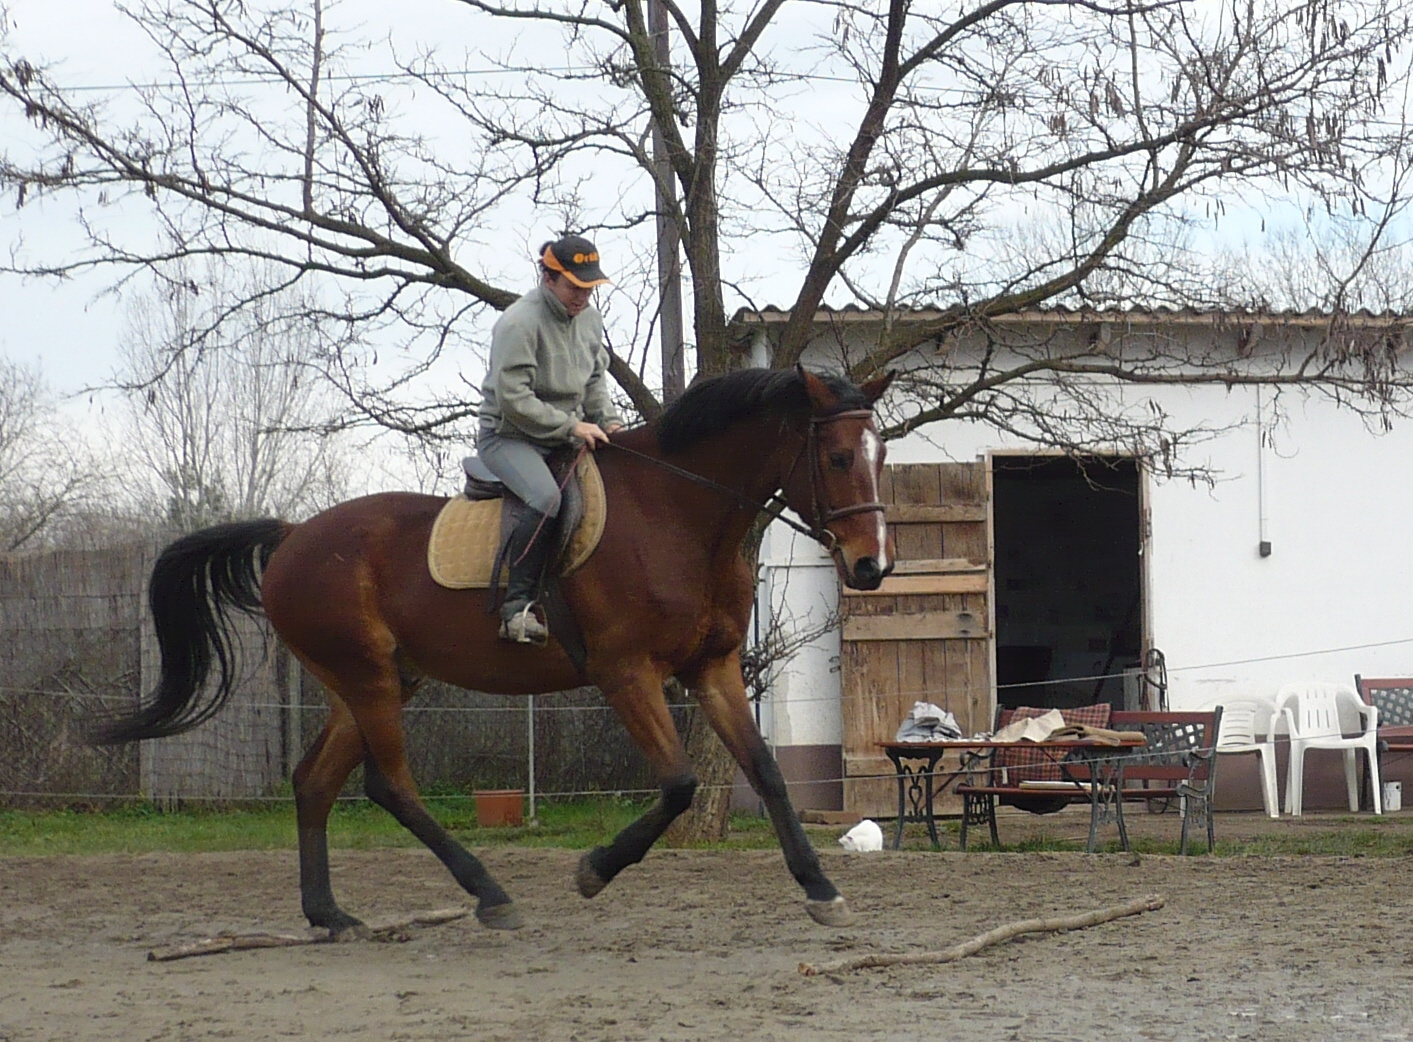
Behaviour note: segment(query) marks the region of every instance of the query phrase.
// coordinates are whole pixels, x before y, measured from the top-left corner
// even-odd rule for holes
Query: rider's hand
[[[608,434],[596,424],[588,421],[578,421],[571,430],[571,436],[585,443],[588,448],[593,449],[608,442]]]

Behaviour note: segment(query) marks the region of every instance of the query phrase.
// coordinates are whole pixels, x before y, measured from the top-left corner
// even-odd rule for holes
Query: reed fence
[[[155,541],[100,550],[62,550],[0,557],[0,807],[81,806],[142,799],[168,803],[260,800],[287,796],[290,771],[322,727],[327,712],[322,688],[272,637],[263,620],[241,621],[237,684],[230,702],[218,716],[185,735],[123,747],[94,748],[84,740],[89,727],[103,714],[131,709],[155,684],[159,663],[143,591],[160,544]],[[651,787],[643,760],[595,688],[536,696],[532,716],[528,699],[484,694],[429,681],[405,711],[409,759],[424,791],[466,794],[478,788],[527,788],[533,731],[535,789],[546,794],[634,791]],[[362,788],[356,772],[348,792]]]

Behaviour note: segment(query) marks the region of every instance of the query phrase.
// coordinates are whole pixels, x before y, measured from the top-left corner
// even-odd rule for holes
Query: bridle
[[[870,512],[885,513],[886,506],[879,502],[860,503],[840,508],[827,508],[823,494],[824,476],[818,456],[818,431],[821,426],[847,419],[872,419],[872,411],[865,409],[852,409],[821,416],[811,416],[805,441],[795,458],[782,484],[782,488],[789,485],[803,456],[808,454],[810,459],[811,513],[806,526],[798,523],[774,509],[775,518],[794,530],[817,541],[832,555],[838,550],[838,539],[826,526],[837,519]],[[776,491],[765,504],[758,503],[738,490],[701,475],[610,440],[608,446],[643,460],[694,483],[713,489],[739,501],[754,511],[771,510],[773,505],[786,506],[785,498]]]
[[[840,508],[826,508],[824,501],[824,475],[819,458],[818,443],[818,429],[824,425],[847,419],[871,420],[873,413],[865,408],[841,411],[824,416],[812,416],[804,445],[787,474],[784,485],[788,485],[799,463],[800,456],[808,454],[810,462],[811,510],[812,516],[807,534],[818,541],[831,556],[837,549],[837,537],[827,528],[828,524],[839,519],[863,513],[884,513],[887,507],[879,501],[860,503]]]

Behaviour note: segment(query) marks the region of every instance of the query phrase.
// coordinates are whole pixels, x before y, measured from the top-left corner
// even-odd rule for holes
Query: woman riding
[[[544,519],[557,516],[561,500],[559,488],[545,460],[554,449],[580,442],[592,450],[608,442],[611,433],[623,426],[609,394],[602,317],[590,302],[595,287],[611,282],[601,271],[597,249],[584,237],[569,235],[541,247],[541,283],[506,309],[493,328],[488,372],[483,385],[477,448],[483,463],[530,508],[511,533],[507,550],[510,572],[501,613],[500,638],[519,643],[545,643],[549,633],[533,611],[533,601],[551,542]]]

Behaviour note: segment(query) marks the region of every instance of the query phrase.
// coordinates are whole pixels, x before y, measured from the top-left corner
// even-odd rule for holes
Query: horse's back
[[[426,576],[425,554],[430,529],[448,498],[408,492],[385,492],[368,495],[337,504],[293,527],[266,565],[261,583],[263,604],[267,614],[282,634],[322,615],[327,623],[348,611],[368,615],[389,575]]]

